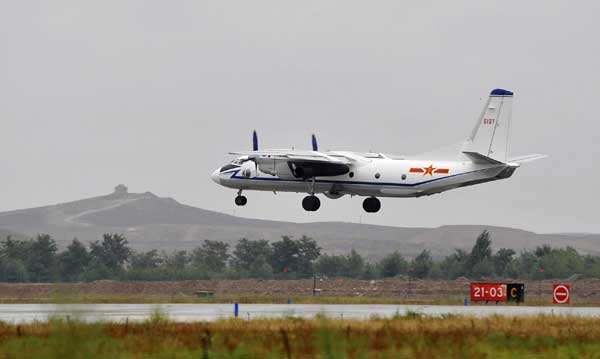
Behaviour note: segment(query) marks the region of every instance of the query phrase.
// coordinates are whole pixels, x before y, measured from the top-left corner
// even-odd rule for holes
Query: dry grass
[[[520,318],[496,317],[481,319],[454,316],[432,318],[410,313],[390,319],[374,319],[365,321],[284,319],[247,321],[236,319],[207,323],[173,323],[158,313],[145,323],[98,323],[90,324],[61,320],[23,325],[0,324],[0,358],[249,358],[434,358],[492,358],[596,358],[600,356],[600,319],[579,318],[559,316],[544,316]]]

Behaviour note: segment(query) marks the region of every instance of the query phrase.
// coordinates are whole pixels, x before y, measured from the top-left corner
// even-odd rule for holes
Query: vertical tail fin
[[[511,119],[513,96],[513,92],[501,89],[495,89],[491,93],[481,114],[471,134],[467,140],[463,149],[464,151],[481,153],[483,155],[503,162],[507,162],[510,124]]]

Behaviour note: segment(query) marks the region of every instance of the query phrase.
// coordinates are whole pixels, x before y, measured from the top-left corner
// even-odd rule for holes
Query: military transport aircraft
[[[297,192],[308,193],[301,203],[305,211],[317,211],[320,206],[320,200],[316,195],[321,194],[333,200],[346,195],[367,196],[362,205],[366,212],[372,213],[380,211],[381,203],[377,197],[415,197],[426,196],[457,188],[509,178],[522,163],[546,157],[538,154],[509,158],[508,148],[513,92],[495,88],[491,93],[471,134],[450,156],[398,156],[380,153],[367,153],[343,151],[319,152],[316,137],[312,135],[312,150],[278,149],[259,150],[256,130],[253,134],[253,150],[229,153],[240,157],[214,171],[211,177],[218,184],[238,190],[235,205],[246,206],[247,198],[241,193],[248,190]]]

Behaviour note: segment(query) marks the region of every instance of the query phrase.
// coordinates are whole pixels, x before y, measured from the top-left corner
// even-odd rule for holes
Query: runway
[[[529,316],[541,314],[550,315],[570,315],[584,317],[600,317],[600,307],[540,307],[491,305],[485,306],[404,305],[357,305],[285,304],[239,304],[239,317],[243,319],[296,317],[301,318],[313,318],[319,315],[337,319],[368,319],[375,316],[386,318],[409,312],[414,312],[429,316],[460,315],[483,317],[496,315],[507,316]],[[27,323],[47,320],[51,318],[70,318],[89,322],[98,321],[111,321],[116,322],[145,320],[158,311],[167,316],[170,320],[179,322],[212,321],[234,317],[234,304],[0,304],[0,320],[13,323]]]

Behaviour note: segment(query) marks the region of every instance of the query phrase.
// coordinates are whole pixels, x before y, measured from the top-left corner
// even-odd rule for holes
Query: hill
[[[345,253],[353,248],[369,258],[379,258],[397,249],[407,256],[414,256],[425,248],[430,249],[434,256],[446,255],[456,248],[469,249],[479,233],[486,229],[491,232],[494,248],[508,247],[517,250],[530,249],[543,244],[555,246],[572,246],[584,253],[600,254],[600,234],[539,234],[514,228],[473,225],[444,226],[437,228],[408,228],[336,222],[294,223],[242,218],[181,204],[172,198],[162,198],[150,193],[129,193],[125,186],[119,185],[112,194],[60,204],[0,213],[0,237],[8,234],[33,236],[39,233],[49,233],[55,238],[60,246],[64,246],[75,237],[85,242],[99,240],[103,233],[112,232],[125,234],[133,248],[142,250],[155,248],[167,250],[190,249],[197,246],[205,239],[220,240],[233,244],[241,238],[277,240],[283,235],[301,236],[305,235],[316,238],[325,251],[331,253]]]

